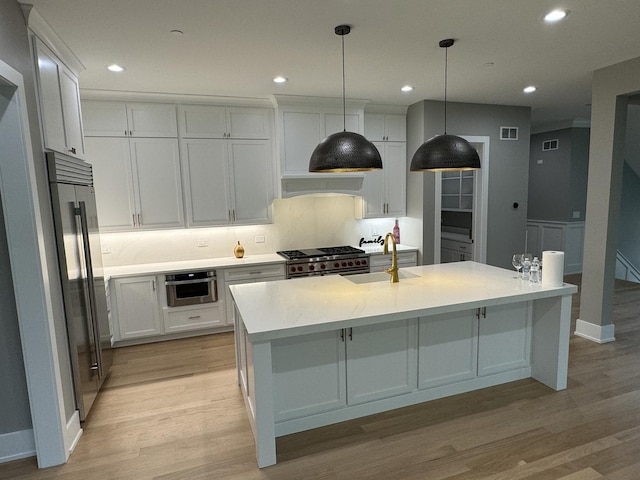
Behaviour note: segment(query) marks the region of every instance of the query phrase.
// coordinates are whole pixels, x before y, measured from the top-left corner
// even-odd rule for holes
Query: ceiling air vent
[[[559,145],[559,140],[557,139],[552,139],[554,140],[549,140],[543,141],[542,146],[542,151],[544,151],[557,150]]]
[[[504,126],[500,128],[500,139],[503,140],[518,140],[518,127],[504,127]]]

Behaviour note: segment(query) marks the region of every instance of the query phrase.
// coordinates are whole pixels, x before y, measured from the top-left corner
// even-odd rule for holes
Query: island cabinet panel
[[[298,418],[338,409],[346,405],[345,356],[345,344],[340,331],[331,331],[277,340],[272,342],[272,360],[275,421],[280,421]]]
[[[475,378],[477,371],[478,345],[478,327],[477,310],[460,311],[420,318],[419,324],[418,349],[418,382],[421,389],[436,387]]]
[[[517,303],[490,307],[482,309],[479,321],[478,376],[494,374],[530,366],[531,312],[530,303]]]
[[[417,389],[417,378],[416,365],[417,355],[416,346],[417,321],[413,319],[401,321],[348,329],[346,337],[347,355],[347,403],[351,405],[363,403],[412,392]]]

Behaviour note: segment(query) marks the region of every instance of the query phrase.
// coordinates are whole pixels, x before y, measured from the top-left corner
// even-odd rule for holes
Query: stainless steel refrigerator
[[[79,411],[81,422],[85,420],[109,371],[112,361],[111,338],[107,308],[95,196],[91,164],[59,153],[46,152],[61,279],[75,393],[76,406]]]

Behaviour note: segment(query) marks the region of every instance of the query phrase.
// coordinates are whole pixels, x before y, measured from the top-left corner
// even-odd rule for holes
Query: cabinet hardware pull
[[[480,308],[477,308],[476,311],[476,318],[479,319],[480,317]]]
[[[155,291],[156,291],[156,284],[155,280],[152,280],[152,290]]]
[[[349,338],[351,342],[353,338],[353,329],[351,328],[349,328]]]
[[[232,219],[234,223],[236,220],[235,208],[234,210],[233,208],[232,213]]]
[[[485,307],[484,306],[482,312],[483,318],[486,318],[487,308]]]
[[[129,130],[129,135],[132,136],[132,130]]]
[[[141,214],[137,214],[138,222],[138,226],[141,226],[142,224],[142,219]]]
[[[128,134],[127,130],[125,128],[124,133],[124,135],[127,136]]]
[[[188,319],[197,319],[202,317],[200,315],[196,315],[194,316],[189,316]]]
[[[251,275],[258,275],[262,274],[262,271],[253,271],[248,273]]]
[[[132,214],[132,222],[134,227],[138,226],[137,225],[136,222],[136,218],[135,214]]]
[[[341,329],[340,332],[341,341],[344,342],[345,340],[345,334],[344,329]]]

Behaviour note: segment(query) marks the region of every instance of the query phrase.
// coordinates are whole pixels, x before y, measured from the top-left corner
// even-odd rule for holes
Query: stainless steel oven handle
[[[165,286],[180,285],[192,284],[201,283],[210,283],[216,281],[216,277],[209,277],[205,279],[180,280],[182,281],[165,281]]]

